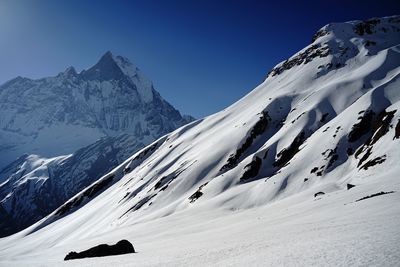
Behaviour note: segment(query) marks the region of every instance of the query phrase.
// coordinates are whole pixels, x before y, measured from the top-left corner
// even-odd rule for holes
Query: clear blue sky
[[[272,67],[308,44],[312,36],[319,28],[328,23],[381,16],[399,14],[400,6],[396,1],[283,1],[228,0],[224,1],[211,0],[193,1],[153,0],[131,1],[35,0],[0,0],[0,84],[19,75],[34,78],[54,75],[72,65],[79,71],[93,65],[106,50],[128,57],[135,64],[154,82],[156,90],[166,99],[183,113],[200,117],[219,111],[240,98],[261,82]]]

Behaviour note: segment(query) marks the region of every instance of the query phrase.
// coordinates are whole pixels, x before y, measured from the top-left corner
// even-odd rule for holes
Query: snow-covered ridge
[[[333,68],[336,69],[342,67],[345,60],[354,56],[356,51],[367,50],[368,53],[375,53],[375,47],[380,40],[379,49],[392,47],[398,44],[398,39],[400,34],[399,17],[396,16],[380,18],[373,18],[366,21],[354,21],[342,23],[331,23],[323,27],[313,36],[311,44],[287,60],[277,65],[268,73],[268,77],[277,75],[284,71],[299,65],[308,63],[316,58],[331,57],[332,61],[326,66],[320,66],[322,72]],[[391,39],[386,37],[391,35]]]
[[[117,259],[101,259],[92,261],[104,265],[124,265],[134,263],[152,265],[224,264],[243,265],[248,261],[256,265],[297,265],[298,261],[305,265],[344,265],[351,263],[362,265],[396,265],[398,257],[398,226],[393,222],[400,217],[399,205],[393,205],[399,198],[400,118],[400,37],[397,31],[379,31],[360,35],[352,29],[358,22],[332,24],[332,33],[321,36],[290,59],[250,93],[223,111],[186,125],[170,133],[133,155],[123,163],[66,202],[51,214],[27,229],[0,242],[0,255],[10,260],[32,260],[36,265],[57,263],[68,250],[85,248],[104,242],[114,243],[116,238],[131,238],[141,246],[140,255],[121,256]],[[399,16],[379,19],[395,30],[400,27]],[[351,25],[351,30],[342,32],[342,25]],[[294,253],[296,262],[286,262]],[[375,43],[366,42],[363,37]],[[40,240],[39,252],[36,247]]]

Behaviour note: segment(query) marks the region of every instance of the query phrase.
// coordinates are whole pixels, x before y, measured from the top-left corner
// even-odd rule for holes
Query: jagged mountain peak
[[[82,71],[81,75],[85,78],[91,80],[98,80],[102,81],[115,79],[116,80],[120,79],[125,75],[132,79],[138,75],[142,75],[138,67],[133,64],[128,58],[118,55],[114,55],[111,51],[107,51],[106,53],[102,55],[97,63],[93,66],[86,70]]]
[[[118,80],[124,78],[124,74],[120,67],[117,63],[112,53],[109,51],[104,54],[96,64],[90,68],[81,72],[81,76],[85,79],[90,80],[96,80],[100,81],[111,80]]]
[[[64,72],[62,72],[57,76],[61,77],[60,76],[68,78],[75,77],[77,77],[78,76],[78,72],[76,70],[73,66],[69,66]]]
[[[113,58],[114,57],[113,53],[109,50],[105,52],[102,56],[102,59],[104,57],[109,58]]]
[[[143,101],[147,103],[152,101],[155,93],[154,91],[152,82],[141,72],[139,68],[134,65],[128,58],[118,55],[114,55],[111,51],[107,51],[100,59],[96,64],[87,70],[83,70],[79,76],[85,80],[92,81],[124,81],[128,83],[133,83],[140,96]]]

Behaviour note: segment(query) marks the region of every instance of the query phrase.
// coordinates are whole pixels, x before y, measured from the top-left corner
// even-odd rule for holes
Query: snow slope
[[[0,86],[0,109],[1,113],[0,122],[0,169],[24,154],[36,154],[46,158],[73,153],[78,149],[95,142],[102,137],[109,136],[116,136],[127,133],[137,137],[138,142],[146,144],[163,135],[193,120],[193,118],[185,118],[156,92],[151,81],[147,79],[137,67],[124,57],[112,55],[108,52],[92,67],[78,74],[72,66],[56,76],[34,80],[26,78],[18,77]]]
[[[335,266],[397,266],[400,261],[398,246],[400,235],[398,224],[400,217],[399,195],[400,153],[400,16],[331,24],[322,28],[316,35],[311,44],[286,61],[279,64],[269,73],[265,81],[246,96],[223,111],[182,127],[162,137],[130,158],[68,201],[48,216],[30,227],[12,236],[0,240],[0,264],[32,266],[111,266],[170,266],[205,265],[304,266],[312,265]],[[71,250],[80,251],[101,243],[114,243],[122,238],[131,240],[138,254],[62,262],[63,257]]]

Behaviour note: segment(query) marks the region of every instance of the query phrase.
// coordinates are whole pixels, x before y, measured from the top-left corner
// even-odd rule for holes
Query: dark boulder
[[[130,253],[135,253],[135,250],[133,246],[129,241],[125,240],[122,240],[113,245],[102,244],[81,252],[77,252],[73,251],[67,254],[64,260],[68,260],[85,258],[92,257],[101,257],[114,255],[118,255]]]
[[[316,193],[315,192],[314,197],[316,197],[322,195],[326,194],[325,193],[321,191]]]
[[[351,188],[355,187],[355,185],[348,183],[347,186],[347,190],[350,190]]]

